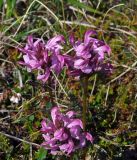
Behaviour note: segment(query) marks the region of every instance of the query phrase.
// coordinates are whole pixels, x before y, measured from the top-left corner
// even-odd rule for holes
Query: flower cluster
[[[107,61],[106,61],[105,57],[110,55],[111,50],[109,46],[102,41],[92,37],[97,35],[96,31],[88,30],[84,36],[84,40],[77,40],[76,42],[74,36],[70,36],[70,42],[73,47],[73,51],[74,55],[68,55],[62,54],[62,48],[63,50],[62,44],[65,43],[64,37],[62,35],[58,35],[52,38],[46,42],[42,39],[35,39],[31,36],[28,37],[28,41],[25,47],[19,49],[23,54],[23,61],[20,62],[20,64],[26,66],[29,71],[38,71],[37,80],[41,80],[45,83],[52,75],[53,71],[56,75],[60,74],[65,65],[67,67],[70,75],[79,76],[83,76],[90,75],[94,73],[102,71],[107,73],[111,73],[112,69],[112,65]],[[55,155],[61,152],[67,155],[69,155],[78,149],[85,147],[87,141],[92,143],[93,139],[91,134],[83,131],[83,124],[81,120],[76,117],[76,112],[70,111],[65,114],[61,112],[59,107],[54,107],[51,111],[52,122],[48,119],[44,119],[41,124],[42,126],[41,130],[44,140],[42,144],[43,147],[51,151],[51,154]]]
[[[98,35],[97,34],[95,31],[89,30],[85,33],[84,38],[84,40],[83,41],[79,40],[75,42],[73,34],[70,38],[70,42],[73,46],[73,48],[76,54],[73,59],[73,65],[70,65],[70,67],[72,70],[71,69],[70,74],[75,75],[88,74],[90,74],[100,71],[108,72],[107,73],[112,71],[112,67],[110,63],[108,62],[104,62],[105,58],[105,55],[107,55],[109,56],[111,51],[110,47],[104,43],[104,42],[90,36],[94,35]]]
[[[70,75],[79,76],[92,74],[96,72],[102,71],[106,73],[111,73],[112,69],[112,65],[107,61],[105,63],[105,55],[109,56],[111,51],[110,47],[107,45],[102,41],[92,37],[90,36],[97,35],[96,31],[90,30],[89,30],[85,33],[84,37],[84,41],[81,40],[75,41],[74,36],[70,36],[70,42],[72,45],[75,52],[75,55],[72,56],[66,55],[61,54],[61,51],[63,48],[61,44],[65,42],[63,37],[62,35],[58,35],[49,40],[48,40],[46,44],[42,39],[38,39],[34,40],[32,36],[28,36],[28,42],[25,47],[24,49],[20,48],[20,51],[24,54],[23,57],[24,61],[19,63],[26,66],[28,66],[27,67],[29,71],[36,70],[38,71],[38,74],[37,79],[46,82],[52,73],[52,71],[56,73],[57,74],[59,74],[65,65],[68,66],[69,71]]]
[[[39,80],[43,80],[41,81],[46,82],[50,76],[51,72],[53,71],[57,74],[59,74],[62,69],[64,65],[64,59],[62,55],[61,54],[61,50],[62,48],[61,43],[64,43],[64,38],[62,35],[58,35],[51,39],[46,43],[41,39],[39,39],[33,40],[35,39],[31,36],[28,36],[28,42],[25,47],[26,48],[19,48],[19,50],[24,54],[23,56],[23,60],[25,61],[20,62],[20,64],[26,66],[28,70],[29,71],[36,70],[39,72],[37,78]]]
[[[83,124],[81,120],[76,118],[75,117],[76,113],[72,111],[70,111],[65,114],[61,113],[59,107],[54,107],[53,109],[52,107],[51,113],[52,121],[51,121],[47,119],[43,120],[41,124],[42,125],[42,129],[41,130],[43,134],[43,137],[45,141],[42,144],[42,146],[46,149],[51,150],[51,154],[55,155],[60,151],[61,151],[66,154],[69,155],[76,150],[82,148],[86,145],[86,142],[87,140],[91,142],[92,144],[93,140],[93,139],[90,133],[86,132],[83,132]]]

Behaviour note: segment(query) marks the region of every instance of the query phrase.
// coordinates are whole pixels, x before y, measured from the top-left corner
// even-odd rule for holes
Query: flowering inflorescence
[[[57,36],[51,39],[46,43],[41,39],[38,39],[34,41],[33,37],[31,36],[28,37],[28,42],[25,47],[26,48],[19,48],[19,50],[24,54],[23,56],[23,60],[25,60],[19,63],[27,67],[28,71],[37,70],[38,72],[37,80],[43,80],[41,81],[46,82],[50,76],[52,71],[53,71],[57,74],[59,74],[61,71],[64,65],[64,59],[62,55],[60,53],[62,48],[61,43],[64,43],[64,37],[60,35]]]
[[[112,67],[110,63],[108,62],[104,62],[105,58],[105,55],[107,55],[109,56],[111,51],[110,47],[104,43],[104,42],[90,36],[94,35],[98,35],[97,34],[95,31],[89,30],[85,33],[84,38],[84,40],[83,41],[79,40],[75,42],[74,37],[75,36],[71,35],[70,40],[70,42],[73,46],[74,50],[76,54],[73,59],[74,63],[73,62],[73,66],[70,66],[72,69],[70,73],[74,75],[89,74],[91,74],[100,71],[107,72],[107,73],[112,71]]]
[[[63,47],[62,46],[65,42],[63,35],[58,35],[52,38],[46,42],[42,39],[35,39],[31,36],[28,37],[28,41],[25,47],[19,49],[23,54],[23,60],[19,63],[27,67],[28,71],[32,71],[34,70],[38,72],[37,79],[41,80],[45,83],[49,78],[52,78],[53,72],[58,75],[59,75],[65,66],[68,68],[68,74],[71,75],[80,77],[87,76],[97,72],[112,73],[112,66],[109,62],[105,60],[105,56],[109,56],[111,51],[110,47],[102,41],[92,37],[97,35],[96,31],[88,30],[84,36],[84,40],[79,40],[75,41],[75,39],[73,35],[70,36],[70,43],[73,48],[72,48],[74,55],[70,55],[62,54]],[[44,138],[42,145],[45,149],[51,150],[51,153],[55,155],[60,152],[69,155],[78,149],[82,148],[86,145],[86,141],[90,141],[92,144],[93,139],[90,133],[83,131],[83,124],[81,120],[75,117],[77,113],[70,111],[65,114],[61,112],[59,107],[54,107],[51,112],[52,121],[46,119],[42,121],[42,127],[41,131]],[[83,105],[84,110],[86,110],[86,106]],[[83,113],[84,117],[86,112]],[[85,123],[84,128],[85,130]]]
[[[42,146],[46,149],[51,150],[51,154],[55,155],[60,152],[70,155],[72,153],[76,150],[82,148],[86,145],[86,142],[87,140],[91,142],[92,144],[93,140],[93,139],[90,133],[86,132],[83,131],[83,124],[81,120],[77,118],[75,118],[76,114],[74,111],[70,111],[65,114],[61,112],[59,107],[53,107],[51,111],[51,113],[52,121],[51,121],[48,119],[43,120],[41,124],[42,125],[42,129],[41,130],[43,134],[43,137],[45,141],[42,144]]]
[[[107,60],[105,63],[105,55],[110,55],[111,50],[109,46],[107,45],[102,41],[92,37],[90,36],[98,34],[95,31],[89,30],[85,33],[84,38],[83,42],[82,40],[75,41],[74,36],[70,36],[70,42],[73,47],[74,52],[75,50],[75,55],[72,56],[68,55],[61,54],[62,48],[63,50],[62,44],[65,43],[64,37],[62,35],[58,35],[52,38],[45,43],[45,41],[41,39],[36,39],[36,40],[31,36],[28,37],[28,42],[25,47],[26,48],[19,48],[19,50],[24,54],[23,56],[23,60],[25,60],[19,63],[27,67],[28,71],[37,70],[38,74],[37,79],[46,82],[48,79],[52,74],[52,72],[59,74],[65,66],[67,66],[69,71],[69,74],[72,75],[77,76],[93,74],[93,73],[101,71],[108,73],[112,72],[112,66]]]

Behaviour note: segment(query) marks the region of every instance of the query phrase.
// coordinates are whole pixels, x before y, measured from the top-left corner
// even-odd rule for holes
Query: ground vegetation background
[[[49,88],[55,96],[55,100],[61,105],[77,111],[81,114],[82,108],[82,94],[80,89],[81,85],[77,80],[72,77],[67,77],[65,70],[58,78],[61,85],[57,85],[56,88],[50,88],[48,84],[44,85],[36,79],[35,73],[31,73],[27,72],[26,68],[19,65],[18,61],[22,58],[22,54],[18,51],[17,47],[25,45],[27,37],[30,34],[36,37],[40,37],[46,40],[51,37],[57,34],[62,34],[67,38],[73,32],[78,37],[82,38],[84,33],[87,29],[92,29],[97,31],[100,39],[104,40],[112,49],[110,60],[113,65],[113,72],[109,77],[95,74],[90,77],[88,91],[88,102],[87,129],[90,130],[94,138],[94,144],[88,146],[86,160],[133,160],[137,159],[137,87],[137,1],[135,0],[59,0],[6,0],[8,1],[0,0],[0,160],[46,160],[59,159],[59,157],[52,156],[45,150],[39,146],[43,140],[40,131],[41,126],[40,122],[45,117],[49,117],[51,102],[49,92]],[[78,153],[75,153],[74,160],[80,160]],[[17,103],[13,103],[11,98],[17,98]],[[64,91],[65,90],[71,100],[68,99]],[[65,156],[63,159],[67,159]]]

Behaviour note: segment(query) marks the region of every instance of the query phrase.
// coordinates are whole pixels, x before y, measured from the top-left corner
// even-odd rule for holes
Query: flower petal
[[[65,42],[64,37],[62,35],[58,35],[49,40],[45,46],[45,47],[50,50],[54,49],[52,50],[57,49],[62,49],[61,45],[59,45],[59,43],[64,42]]]
[[[74,144],[72,140],[68,140],[68,143],[64,144],[60,146],[59,145],[60,150],[61,150],[69,155],[72,151],[73,153],[74,145]]]
[[[70,111],[65,114],[70,118],[74,116],[75,115],[77,114],[73,111]]]
[[[41,125],[42,126],[41,131],[45,133],[48,133],[49,131],[49,133],[54,131],[55,128],[53,123],[51,122],[50,122],[47,124],[46,120],[42,120]]]
[[[76,126],[80,126],[83,130],[83,124],[81,120],[79,119],[74,119],[74,121],[73,119],[71,123],[67,125],[67,128],[71,128]]]
[[[24,58],[25,63],[29,63],[30,59],[28,55],[23,55],[23,60]]]
[[[85,136],[81,136],[80,138],[80,142],[78,148],[82,148],[85,147],[86,143],[86,141]]]
[[[28,45],[31,46],[33,45],[33,37],[34,36],[30,35],[28,37]]]
[[[72,46],[74,46],[75,43],[74,34],[71,34],[69,37],[69,41]]]
[[[79,126],[75,126],[75,127],[70,128],[70,132],[72,137],[78,139],[80,139],[80,134],[81,128]]]
[[[43,137],[45,141],[50,141],[51,139],[50,135],[48,134],[42,134]]]
[[[59,145],[55,143],[58,141],[54,139],[51,139],[51,140],[43,142],[41,145],[42,146],[47,149],[56,150],[58,149]]]
[[[51,153],[52,155],[56,155],[60,152],[56,150],[51,150],[50,154]]]
[[[86,139],[92,143],[93,143],[93,138],[91,134],[87,132],[86,135]]]
[[[105,45],[100,47],[96,49],[95,48],[95,53],[96,51],[99,55],[99,58],[101,59],[105,59],[104,58],[106,52],[109,56],[111,51],[111,50],[109,46],[107,45]]]
[[[56,130],[54,134],[54,138],[60,140],[58,139],[62,139],[62,136],[64,132],[64,128],[63,128]]]
[[[84,38],[84,42],[85,44],[89,43],[89,42],[91,38],[90,36],[92,35],[96,35],[97,33],[97,32],[93,30],[90,30],[86,31]]]
[[[53,107],[55,108],[52,108],[51,112],[51,116],[54,124],[56,124],[57,119],[60,114],[59,108],[57,107]]]
[[[75,60],[74,64],[74,68],[79,69],[81,69],[85,61],[86,60],[80,59],[76,60]]]
[[[93,68],[92,67],[88,65],[89,66],[85,66],[82,68],[81,69],[82,72],[88,74],[92,72]]]
[[[50,75],[50,71],[46,70],[48,71],[46,73],[42,75],[38,75],[37,78],[39,80],[41,80],[45,83],[48,79]]]

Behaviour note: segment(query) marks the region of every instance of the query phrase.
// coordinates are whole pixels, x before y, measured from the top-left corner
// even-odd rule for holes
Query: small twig
[[[103,140],[112,144],[116,146],[119,146],[120,144],[115,142],[111,140],[109,140],[101,136],[99,138]]]
[[[20,17],[10,25],[4,32],[5,33],[11,29],[16,23],[20,21],[23,17]]]
[[[130,32],[124,30],[119,28],[110,27],[110,29],[111,29],[124,33],[133,37],[133,38],[137,38],[137,37]]]
[[[110,81],[109,80],[108,85],[111,83],[112,83],[118,79],[123,76],[131,70],[133,68],[128,68],[127,70],[116,77]],[[132,66],[133,67],[135,67],[137,65],[137,61],[133,63]]]
[[[0,58],[0,61],[6,62],[11,64],[15,67],[14,63],[13,63],[10,61]]]
[[[81,12],[81,10],[76,8],[72,6],[69,6],[69,7],[74,13],[75,11],[83,15],[89,24],[91,23],[88,18],[92,19],[90,18],[92,17],[88,17],[90,16],[86,14],[85,11],[86,10],[82,10]],[[95,19],[94,18],[94,20],[95,20]]]
[[[60,22],[70,25],[75,25],[88,27],[95,28],[97,27],[88,23],[81,22],[77,21],[60,21]]]
[[[128,128],[130,128],[133,120],[134,114],[135,111],[133,111],[131,115],[130,122],[130,124],[129,124]]]
[[[18,112],[18,110],[10,110],[2,109],[1,108],[0,113],[9,113],[14,112]]]
[[[65,55],[66,55],[75,49],[73,48],[72,48],[66,52]]]
[[[18,76],[19,80],[19,85],[21,89],[23,86],[22,76],[20,70],[17,69]]]
[[[111,140],[105,138],[101,136],[98,137],[103,140],[116,146],[120,146],[122,144],[118,143],[117,143]],[[129,145],[123,145],[126,147],[135,147],[135,144],[131,144]]]
[[[107,90],[105,100],[105,106],[106,106],[109,93],[110,85],[109,83]]]
[[[90,94],[90,96],[92,96],[95,88],[97,77],[97,75],[95,75],[93,85],[92,90]]]
[[[14,38],[20,29],[23,23],[27,16],[29,11],[33,5],[36,1],[37,0],[34,0],[29,6],[24,16],[23,17],[21,22],[14,35],[13,36]]]
[[[64,89],[62,85],[57,77],[53,71],[52,72],[53,76],[54,76],[58,83],[61,88],[66,96],[69,97],[67,93]]]
[[[13,42],[17,45],[21,47],[22,47],[22,44],[17,41],[13,38],[9,36],[7,37],[6,38]],[[16,45],[15,49],[17,47]]]
[[[35,1],[43,6],[52,16],[60,25],[63,30],[63,24],[62,23],[56,15],[45,5],[44,6],[44,2],[43,4],[42,2],[38,0],[33,0]]]
[[[109,12],[113,9],[117,7],[119,7],[124,5],[126,4],[120,4],[116,5],[108,9],[104,16],[103,21],[102,19],[101,29],[103,32],[103,26],[106,18]],[[103,36],[103,39],[105,42],[104,35],[101,35]]]
[[[29,160],[33,160],[32,157],[32,145],[30,145],[30,149]]]
[[[101,3],[101,0],[99,0],[99,1],[95,10],[93,15],[95,18],[95,13],[98,9]]]
[[[40,147],[42,147],[40,145],[32,142],[27,141],[17,137],[7,134],[3,132],[0,132],[0,134],[5,135],[5,136],[13,139],[19,141],[26,143],[33,146]]]
[[[117,108],[115,109],[114,118],[112,122],[113,124],[115,122],[117,115],[118,108],[117,110]]]
[[[0,119],[0,121],[2,121],[6,119],[9,119],[10,117],[10,115],[9,115],[5,117]]]

